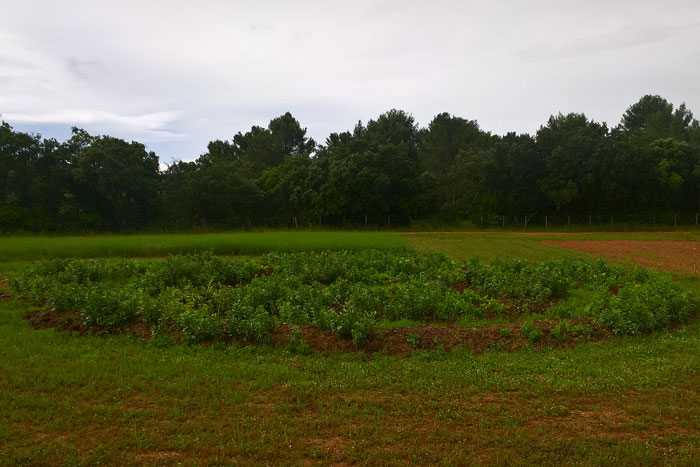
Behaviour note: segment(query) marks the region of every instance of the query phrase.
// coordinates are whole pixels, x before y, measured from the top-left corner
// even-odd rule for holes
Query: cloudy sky
[[[445,111],[478,121],[483,129],[496,133],[535,131],[552,113],[576,111],[615,125],[626,108],[646,93],[660,94],[676,104],[683,102],[700,115],[700,0],[607,0],[569,1],[563,0],[279,1],[167,0],[71,1],[0,0],[0,117],[18,129],[61,139],[69,136],[71,126],[143,142],[166,162],[174,159],[191,160],[203,152],[211,139],[229,139],[235,134],[290,110],[320,143],[330,132],[348,130],[359,120],[366,121],[393,107],[407,110],[424,127],[436,113]]]

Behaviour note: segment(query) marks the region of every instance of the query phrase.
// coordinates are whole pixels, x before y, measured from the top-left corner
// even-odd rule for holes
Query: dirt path
[[[700,242],[672,241],[609,240],[601,241],[584,240],[568,241],[554,241],[546,240],[541,243],[571,250],[580,251],[609,258],[628,261],[641,266],[654,268],[669,271],[682,270],[693,273],[700,273]]]

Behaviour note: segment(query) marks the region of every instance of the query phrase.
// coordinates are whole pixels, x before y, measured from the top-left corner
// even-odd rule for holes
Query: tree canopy
[[[7,122],[0,125],[0,230],[12,231],[138,230],[150,226],[185,229],[197,226],[233,227],[243,219],[254,217],[283,217],[304,219],[402,215],[476,219],[487,215],[577,214],[612,214],[636,212],[694,212],[700,209],[700,126],[684,103],[676,107],[660,96],[646,95],[627,109],[617,126],[611,128],[580,113],[555,114],[532,135],[508,133],[499,137],[481,129],[478,122],[441,112],[422,129],[408,112],[392,109],[365,124],[358,122],[352,130],[331,134],[319,145],[289,112],[271,120],[267,127],[255,126],[245,132],[238,132],[229,140],[210,141],[205,152],[191,162],[176,161],[161,172],[158,157],[141,144],[107,136],[95,136],[75,127],[71,137],[63,142],[13,130]]]

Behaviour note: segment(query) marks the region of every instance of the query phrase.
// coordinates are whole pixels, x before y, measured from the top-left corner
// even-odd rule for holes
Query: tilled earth
[[[534,323],[543,333],[542,338],[533,344],[520,331],[522,323],[497,324],[466,327],[451,323],[389,328],[377,328],[374,335],[365,345],[358,347],[349,339],[340,337],[332,332],[308,325],[298,325],[304,340],[313,351],[328,353],[345,353],[350,352],[383,353],[393,355],[408,356],[415,350],[434,350],[441,348],[447,351],[460,347],[476,353],[492,350],[501,350],[512,351],[530,344],[537,348],[573,346],[581,342],[610,339],[614,336],[611,331],[598,325],[591,319],[570,319],[566,321],[571,325],[586,324],[593,330],[593,337],[576,337],[569,335],[562,341],[552,338],[549,334],[550,330],[559,323],[559,320],[541,320]],[[78,334],[103,336],[117,334],[126,334],[146,339],[152,336],[149,326],[142,321],[119,327],[86,327],[75,313],[68,312],[58,313],[52,310],[38,310],[30,313],[25,317],[35,329],[54,329]],[[271,343],[277,345],[287,345],[288,335],[294,325],[282,324],[271,335]],[[417,338],[417,345],[413,346],[409,343],[409,334]],[[182,335],[172,332],[171,337],[176,340],[181,340]],[[502,329],[507,329],[511,332],[502,334]]]
[[[618,260],[625,260],[637,265],[647,267],[669,271],[681,270],[693,273],[700,273],[700,242],[676,241],[609,240],[600,241],[586,240],[570,240],[562,241],[546,240],[541,243],[571,250],[579,251]]]

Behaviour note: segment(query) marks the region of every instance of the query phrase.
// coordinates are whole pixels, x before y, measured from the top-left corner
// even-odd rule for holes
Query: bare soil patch
[[[0,300],[11,300],[12,298],[12,294],[8,287],[9,287],[9,279],[2,279],[4,280],[0,280]]]
[[[567,336],[566,341],[559,341],[549,336],[550,330],[558,324],[560,320],[536,321],[535,324],[545,335],[533,345],[520,331],[522,323],[485,325],[470,327],[459,326],[453,323],[443,326],[424,325],[389,328],[379,328],[365,346],[358,348],[348,339],[341,338],[330,331],[322,330],[313,326],[298,325],[304,340],[315,351],[331,353],[363,351],[369,353],[379,352],[393,355],[408,356],[415,350],[436,350],[441,348],[447,351],[460,347],[476,353],[492,350],[513,351],[530,344],[536,348],[551,347],[571,347],[586,341],[611,339],[614,335],[610,330],[598,326],[592,319],[572,319],[567,320],[570,325],[583,324],[589,325],[593,331],[593,337],[579,337]],[[293,325],[282,324],[271,337],[273,343],[284,344]],[[415,348],[409,344],[408,334],[418,336],[418,344]],[[510,329],[510,335],[503,336],[501,329]]]
[[[586,240],[562,241],[546,240],[541,243],[566,249],[588,253],[618,260],[625,260],[637,265],[668,271],[682,270],[693,273],[700,273],[700,242],[673,241],[608,240],[600,241]]]
[[[549,334],[552,328],[558,324],[560,320],[541,320],[534,323],[543,333],[543,338],[532,344],[520,331],[522,323],[499,324],[464,327],[454,323],[438,326],[425,325],[389,328],[378,328],[375,333],[363,347],[357,347],[350,339],[340,337],[332,332],[308,325],[298,325],[304,340],[312,350],[325,353],[349,353],[356,352],[375,353],[379,352],[399,356],[408,356],[415,350],[436,350],[441,348],[447,351],[460,347],[476,353],[492,350],[513,351],[530,344],[536,348],[551,347],[572,347],[580,343],[595,340],[606,340],[615,336],[611,331],[598,325],[591,319],[570,319],[566,321],[571,325],[586,324],[593,330],[593,336],[588,337],[568,335],[565,341],[554,339]],[[85,326],[76,313],[66,312],[59,313],[53,310],[37,310],[27,314],[26,318],[34,329],[52,329],[84,335],[104,336],[118,334],[125,334],[144,339],[152,337],[151,329],[146,322],[140,321],[117,327]],[[289,324],[281,324],[271,336],[271,342],[276,345],[286,345],[289,333],[293,326]],[[418,336],[418,344],[414,348],[409,342],[408,335]],[[507,329],[511,332],[504,335],[502,329]],[[181,336],[171,335],[176,340],[180,340]],[[206,345],[214,342],[201,342]]]
[[[26,318],[32,327],[40,330],[53,328],[60,331],[73,332],[82,335],[90,335],[103,336],[115,334],[126,334],[145,339],[152,337],[152,332],[148,324],[143,321],[138,321],[121,326],[100,327],[96,326],[89,327],[84,325],[82,321],[76,313],[70,312],[57,312],[54,310],[51,309],[47,310],[38,310],[27,313]]]

